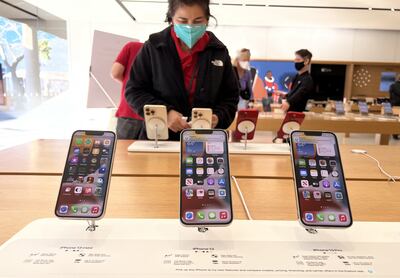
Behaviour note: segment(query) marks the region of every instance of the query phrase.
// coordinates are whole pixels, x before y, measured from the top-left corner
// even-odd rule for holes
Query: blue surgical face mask
[[[174,24],[174,30],[178,38],[181,40],[191,49],[204,34],[207,26],[204,24]]]

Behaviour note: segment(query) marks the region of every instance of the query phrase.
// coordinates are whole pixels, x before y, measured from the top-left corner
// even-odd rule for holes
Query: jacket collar
[[[172,43],[171,31],[172,25],[171,25],[160,32],[156,33],[150,35],[149,40],[149,42],[157,48],[164,47],[166,47],[171,40]],[[208,31],[207,32],[208,34],[210,39],[208,44],[206,48],[226,48],[226,47],[212,32]]]

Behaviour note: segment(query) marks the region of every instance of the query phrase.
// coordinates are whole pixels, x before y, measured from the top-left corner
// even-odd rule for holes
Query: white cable
[[[242,204],[245,210],[247,216],[249,220],[253,220],[253,218],[252,218],[246,203],[241,190],[237,180],[235,176],[232,176],[232,179],[234,182],[238,191]]]
[[[361,154],[368,157],[376,162],[379,169],[384,175],[388,177],[391,181],[396,182],[396,180],[400,180],[400,177],[398,176],[393,176],[386,172],[381,165],[380,161],[379,161],[374,157],[368,154],[367,151],[363,150],[353,149],[352,152],[357,154]]]

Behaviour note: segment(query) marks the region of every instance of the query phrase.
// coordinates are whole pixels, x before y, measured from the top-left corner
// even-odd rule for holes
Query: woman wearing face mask
[[[240,91],[240,95],[238,107],[238,110],[248,108],[249,101],[252,100],[253,96],[252,88],[253,84],[250,69],[250,65],[249,63],[251,55],[249,49],[244,48],[239,51],[233,63],[235,72],[239,82]]]
[[[297,71],[297,75],[295,77],[292,82],[291,88],[289,92],[286,96],[286,101],[283,102],[281,107],[285,112],[290,111],[298,112],[302,112],[305,110],[308,100],[312,97],[314,90],[314,86],[312,78],[309,72],[310,70],[312,55],[312,53],[306,49],[301,49],[297,51],[296,50],[295,55],[294,66]]]
[[[225,129],[229,127],[235,116],[239,93],[237,81],[234,74],[227,49],[216,37],[213,33],[206,31],[210,16],[209,0],[170,0],[167,15],[167,22],[171,25],[159,33],[152,34],[146,42],[137,57],[132,67],[130,79],[127,84],[125,97],[127,101],[133,109],[143,116],[143,107],[147,104],[166,105],[168,113],[169,140],[179,140],[179,131],[190,127],[185,118],[190,117],[192,108],[209,108],[213,109],[212,127]],[[140,139],[147,139],[144,128],[143,127]]]

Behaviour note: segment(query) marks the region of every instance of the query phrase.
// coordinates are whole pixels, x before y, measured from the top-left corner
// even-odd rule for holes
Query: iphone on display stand
[[[315,228],[347,228],[351,226],[353,222],[343,169],[337,139],[334,133],[329,132],[311,131],[293,131],[290,136],[291,144],[291,157],[296,199],[298,216],[300,222],[309,232],[316,231]]]
[[[335,111],[336,115],[341,116],[345,114],[344,103],[341,101],[335,101]]]
[[[180,220],[183,225],[198,227],[199,231],[204,232],[210,227],[215,226],[224,226],[228,225],[232,222],[233,218],[230,176],[228,148],[228,138],[225,130],[188,129],[181,132],[180,175]]]
[[[368,110],[368,106],[366,102],[362,101],[359,101],[358,103],[359,111],[361,115],[367,116],[369,112]]]
[[[162,105],[144,105],[144,115],[147,135],[148,139],[155,141],[155,148],[158,148],[158,140],[167,140],[168,138],[167,112],[166,106]]]
[[[286,115],[277,134],[277,136],[273,141],[274,143],[278,143],[280,141],[289,143],[289,137],[291,132],[295,130],[299,130],[301,125],[304,120],[305,116],[305,114],[301,112],[293,112],[289,111]]]
[[[211,129],[212,125],[212,109],[208,108],[194,108],[192,109],[191,118],[191,128],[194,129]]]
[[[383,102],[382,105],[383,111],[383,115],[386,116],[393,116],[393,111],[392,106],[390,102]]]
[[[238,114],[236,122],[236,128],[233,134],[233,137],[237,140],[245,140],[245,143],[244,148],[247,149],[247,141],[253,139],[255,134],[256,127],[259,111],[254,109],[244,109],[238,111]]]
[[[87,228],[90,230],[95,230],[94,221],[102,218],[105,213],[114,156],[116,143],[116,136],[114,132],[108,131],[92,131],[78,130],[73,133],[70,144],[60,187],[55,209],[55,215],[60,218],[67,219],[81,219],[90,220],[92,224]]]

